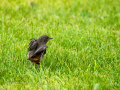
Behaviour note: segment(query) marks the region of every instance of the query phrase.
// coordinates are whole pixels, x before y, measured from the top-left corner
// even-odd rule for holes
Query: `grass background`
[[[21,89],[26,90],[31,89],[31,90],[35,89],[52,90],[81,90],[79,89],[86,90],[120,90],[120,4],[120,0],[32,0],[35,2],[34,6],[30,5],[30,0],[1,0],[0,3],[0,90],[6,89],[13,90]],[[48,45],[47,52],[44,59],[41,63],[40,70],[37,70],[34,66],[30,70],[30,63],[27,59],[27,50],[29,42],[29,39],[33,38],[37,38],[42,35],[47,35],[55,39],[49,41],[47,44]]]

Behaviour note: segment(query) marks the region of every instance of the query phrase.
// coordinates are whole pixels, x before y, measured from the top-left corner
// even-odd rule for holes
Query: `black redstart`
[[[29,47],[28,51],[29,49],[28,55],[28,59],[26,59],[31,61],[31,63],[35,63],[38,64],[38,69],[40,65],[40,63],[42,60],[44,56],[45,53],[46,55],[46,48],[49,47],[45,44],[49,41],[47,40],[53,39],[45,35],[42,36],[37,39],[32,38],[34,39],[29,39],[32,41],[29,43]]]

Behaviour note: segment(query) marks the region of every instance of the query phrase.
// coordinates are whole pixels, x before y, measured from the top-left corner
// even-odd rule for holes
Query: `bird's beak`
[[[52,39],[54,38],[50,38],[48,39]]]

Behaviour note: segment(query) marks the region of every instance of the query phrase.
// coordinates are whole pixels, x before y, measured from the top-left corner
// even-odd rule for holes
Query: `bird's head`
[[[41,42],[47,43],[48,39],[49,40],[54,38],[50,38],[49,36],[44,35],[40,37],[37,39]]]

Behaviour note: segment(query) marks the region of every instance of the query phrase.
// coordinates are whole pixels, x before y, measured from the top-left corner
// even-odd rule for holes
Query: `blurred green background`
[[[6,89],[13,90],[31,90],[35,89],[38,90],[83,90],[120,90],[120,0],[32,0],[34,1],[26,0],[1,0],[0,3],[0,90]],[[53,38],[53,40],[50,40],[47,44],[48,46],[46,55],[41,63],[40,70],[36,69],[35,65],[30,69],[30,62],[27,60],[28,46],[31,38],[37,38],[43,35],[47,35]]]

